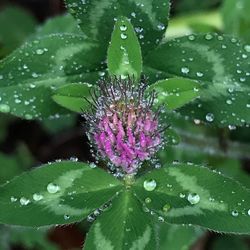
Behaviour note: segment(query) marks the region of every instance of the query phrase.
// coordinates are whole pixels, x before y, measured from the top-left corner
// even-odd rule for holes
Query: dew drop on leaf
[[[64,219],[67,220],[71,219],[70,218],[70,216],[68,215],[64,215]]]
[[[195,74],[199,77],[202,77],[203,75],[203,73],[202,72],[198,72]]]
[[[43,199],[43,195],[35,193],[34,195],[33,193],[33,200],[35,201],[39,201]]]
[[[198,204],[200,200],[200,196],[199,195],[195,193],[192,193],[188,195],[187,200],[191,203],[189,204],[194,204],[192,205],[197,204]]]
[[[44,51],[43,49],[37,49],[36,52],[36,54],[41,55],[45,52]]]
[[[147,204],[151,203],[151,198],[147,197],[145,200],[145,204],[146,202]]]
[[[49,183],[47,186],[47,191],[52,194],[57,193],[60,189],[61,188],[57,185],[52,183]]]
[[[188,35],[188,39],[191,41],[194,41],[195,40],[195,36],[194,35],[190,35],[189,37]]]
[[[126,31],[127,30],[127,26],[125,25],[121,25],[120,28],[121,31]]]
[[[10,106],[6,104],[0,104],[0,112],[6,113],[10,112]]]
[[[145,190],[148,191],[152,191],[156,188],[157,184],[155,180],[151,179],[152,180],[145,180],[143,185]]]
[[[233,217],[237,217],[239,215],[238,211],[234,210],[233,209],[232,213],[231,213]]]
[[[163,217],[159,216],[158,219],[159,222],[164,222],[165,221]]]
[[[188,74],[190,70],[188,70],[190,69],[186,67],[182,67],[181,70],[182,73],[184,74]]]
[[[165,25],[161,23],[157,25],[158,30],[162,30],[161,31],[165,29]]]
[[[213,122],[214,118],[214,115],[212,113],[208,113],[206,116],[206,120],[209,122]]]
[[[179,195],[180,198],[185,198],[185,194],[181,193]]]
[[[95,219],[96,218],[92,215],[89,215],[87,218],[88,223],[89,222],[93,222]]]
[[[18,199],[12,196],[11,199],[10,197],[11,202],[16,202],[17,200]]]
[[[20,204],[25,206],[29,204],[30,202],[30,200],[24,197],[20,198]]]
[[[127,35],[123,33],[121,33],[120,37],[121,35],[121,39],[125,40],[127,37]]]
[[[245,45],[244,48],[246,52],[250,52],[250,45]]]
[[[32,76],[33,78],[37,78],[38,76],[38,74],[34,72],[33,71]]]
[[[92,162],[92,163],[89,164],[89,167],[93,169],[97,167],[97,165],[96,164]]]
[[[33,118],[33,116],[29,114],[25,114],[25,119],[30,120],[34,119]]]
[[[213,38],[214,37],[210,34],[206,34],[205,37],[206,40],[212,40]]]

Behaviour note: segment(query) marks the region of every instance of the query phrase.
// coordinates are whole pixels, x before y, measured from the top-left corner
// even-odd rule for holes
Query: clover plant
[[[123,0],[110,1],[64,0],[70,14],[48,22],[21,46],[0,62],[0,111],[29,120],[36,120],[56,119],[78,112],[86,120],[81,132],[87,134],[95,162],[80,162],[75,159],[52,162],[24,173],[0,186],[0,223],[7,224],[34,227],[61,225],[76,223],[86,219],[92,223],[83,248],[87,250],[150,249],[180,249],[194,240],[206,229],[222,233],[250,234],[250,190],[239,182],[205,166],[191,163],[165,162],[159,159],[161,152],[169,153],[163,149],[178,142],[178,132],[171,128],[172,116],[184,117],[188,120],[221,128],[241,126],[250,126],[250,92],[249,88],[250,76],[250,46],[232,36],[212,33],[200,34],[193,34],[167,41],[163,38],[167,28],[170,5],[168,0],[127,1]],[[184,236],[179,241],[173,241],[165,236],[170,232]]]

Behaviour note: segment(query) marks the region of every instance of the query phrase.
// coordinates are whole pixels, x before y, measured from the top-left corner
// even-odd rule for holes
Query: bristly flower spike
[[[125,79],[114,77],[99,81],[98,88],[98,94],[94,90],[91,95],[91,104],[94,112],[91,114],[83,114],[88,124],[88,136],[92,144],[95,148],[97,152],[97,156],[109,161],[113,169],[124,174],[135,174],[144,161],[153,157],[163,144],[163,129],[159,123],[158,112],[155,113],[152,108],[155,98],[155,93],[153,92],[146,96],[145,93],[147,86],[145,77],[141,80],[140,85],[136,83],[134,78],[129,77]]]

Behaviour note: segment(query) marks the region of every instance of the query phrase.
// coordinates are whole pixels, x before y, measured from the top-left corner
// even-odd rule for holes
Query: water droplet
[[[89,222],[93,222],[95,219],[96,218],[92,215],[88,215],[87,218],[88,223]]]
[[[165,204],[162,209],[164,213],[166,213],[170,210],[171,206],[169,204]]]
[[[185,198],[185,194],[181,193],[179,195],[180,198]]]
[[[6,104],[0,104],[0,112],[6,113],[10,112],[10,106]]]
[[[121,39],[125,40],[127,37],[127,35],[123,33],[122,32],[120,36],[121,38]]]
[[[145,204],[146,202],[147,204],[151,203],[151,198],[147,197],[145,200]]]
[[[135,12],[131,12],[131,16],[135,18],[136,17],[136,13]]]
[[[226,103],[229,105],[233,104],[232,103],[232,100],[228,99],[227,101],[226,99]]]
[[[47,187],[47,191],[52,194],[57,193],[60,189],[61,188],[57,185],[52,183],[49,183]]]
[[[35,201],[39,201],[43,199],[43,195],[35,193],[34,195],[33,193],[33,200]]]
[[[0,75],[0,80],[4,79],[3,78],[3,75]]]
[[[41,55],[45,52],[44,51],[43,49],[37,49],[36,52],[36,54]]]
[[[16,202],[17,200],[18,199],[12,196],[11,199],[10,197],[11,202]]]
[[[194,205],[195,204],[199,203],[200,200],[200,196],[199,195],[195,193],[192,193],[188,195],[187,199],[190,203]]]
[[[189,35],[188,38],[190,41],[194,41],[195,40],[195,36],[193,35]]]
[[[231,213],[233,217],[237,217],[239,214],[237,210],[233,210],[232,213]]]
[[[182,73],[184,74],[188,74],[190,70],[188,70],[190,69],[186,67],[182,67],[181,70]]]
[[[234,125],[228,125],[229,130],[235,130],[236,128],[236,126]]]
[[[125,25],[121,25],[120,28],[121,31],[126,31],[127,30],[127,26]]]
[[[213,37],[211,34],[206,34],[205,37],[206,40],[210,40],[214,38]]]
[[[92,162],[92,163],[89,164],[89,167],[92,168],[96,168],[98,166],[96,164]]]
[[[164,30],[165,29],[165,25],[161,23],[157,25],[157,28],[160,30]]]
[[[70,216],[68,215],[64,215],[64,219],[67,220],[71,219],[70,218]]]
[[[37,78],[38,76],[38,74],[34,72],[33,71],[32,76],[33,78]]]
[[[165,221],[163,217],[161,216],[159,216],[158,219],[159,222],[164,222]]]
[[[36,86],[36,85],[32,83],[28,86],[30,86],[30,88],[35,88]]]
[[[78,162],[78,158],[76,157],[70,157],[70,161],[77,162]]]
[[[198,72],[195,74],[199,77],[202,77],[203,75],[203,73],[202,72]]]
[[[157,184],[155,180],[151,179],[152,180],[145,180],[143,185],[145,190],[148,191],[152,191],[156,188]]]
[[[247,212],[250,217],[250,210],[249,208],[248,212]]]
[[[29,204],[30,202],[30,200],[24,197],[20,198],[20,204],[25,206]]]
[[[25,119],[28,120],[32,120],[33,118],[33,116],[29,114],[25,114]]]
[[[246,52],[250,52],[250,45],[245,45],[244,48]]]
[[[206,120],[209,122],[213,122],[214,118],[214,115],[212,113],[208,113],[206,116]]]

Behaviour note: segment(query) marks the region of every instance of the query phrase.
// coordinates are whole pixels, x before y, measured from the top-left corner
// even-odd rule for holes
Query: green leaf
[[[196,81],[184,78],[171,78],[173,79],[168,79],[159,81],[149,87],[149,91],[150,90],[154,89],[156,91],[157,95],[157,100],[156,104],[158,105],[165,104],[168,109],[175,109],[179,108],[195,99],[195,98],[199,96],[201,85]]]
[[[181,111],[183,115],[188,115],[192,118],[199,119],[221,126],[250,124],[250,91],[249,84],[250,80],[249,65],[249,61],[250,51],[249,46],[242,44],[235,38],[213,34],[207,34],[205,35],[192,35],[171,41],[161,45],[146,58],[146,65],[152,68],[165,73],[172,77],[180,76],[200,81],[202,88],[200,92],[200,98],[191,104],[184,107]]]
[[[201,236],[203,232],[200,228],[196,227],[188,226],[173,225],[165,223],[160,223],[158,222],[155,226],[159,241],[159,249],[157,250],[189,250],[192,244]],[[175,239],[178,234],[178,240]]]
[[[76,0],[65,0],[66,5],[70,13],[75,17],[84,33],[88,38],[92,39],[98,43],[100,47],[100,53],[105,57],[108,45],[116,18],[120,16],[124,16],[131,19],[131,23],[135,28],[139,36],[142,48],[142,51],[144,55],[154,48],[160,41],[165,31],[168,22],[169,4],[169,0],[160,0],[156,1],[150,0],[146,1],[142,0],[137,1],[133,0],[125,1],[127,0],[109,0],[111,1],[103,0],[88,1]]]
[[[38,227],[39,226],[57,224],[67,224],[79,221],[111,199],[121,187],[121,183],[111,175],[98,168],[92,168],[84,163],[66,161],[46,165],[35,169],[20,176],[15,178],[6,184],[0,187],[1,196],[0,201],[1,210],[0,217],[0,223],[9,224]]]
[[[84,97],[90,99],[90,91],[93,87],[92,85],[88,84],[84,83],[86,84],[68,84],[58,88],[56,91],[54,97],[53,95],[53,100],[58,104],[65,108],[66,108],[74,112],[79,112],[79,113],[89,108],[89,104],[84,98]]]
[[[86,240],[84,250],[100,250],[145,249],[158,249],[153,226],[151,220],[150,215],[143,211],[140,203],[132,193],[128,190],[124,190],[120,195],[113,200],[111,208],[107,211],[100,215],[92,226]]]
[[[27,12],[24,10],[18,7],[7,7],[0,12],[0,23],[2,24],[0,27],[0,58],[8,54],[18,47],[18,46],[22,44],[25,39],[33,32],[35,31],[36,23],[35,19]]]
[[[33,36],[43,36],[58,33],[71,33],[79,35],[80,34],[84,35],[83,34],[81,30],[77,24],[76,20],[69,14],[65,14],[65,15],[53,17],[53,18],[47,20],[45,24],[39,27],[35,35]]]
[[[216,231],[231,233],[240,233],[245,234],[250,233],[250,191],[242,186],[237,182],[220,174],[203,167],[186,164],[166,164],[163,168],[153,171],[138,179],[134,187],[135,193],[142,203],[162,217],[169,223],[178,224],[189,224],[198,225]],[[152,202],[147,202],[149,200]]]
[[[67,110],[63,109],[53,101],[51,97],[55,88],[64,84],[72,82],[84,82],[85,80],[89,82],[94,82],[98,76],[98,72],[94,71],[89,72],[90,69],[85,57],[89,54],[89,49],[95,45],[83,39],[82,35],[62,34],[53,34],[30,41],[25,44],[0,63],[0,112],[10,113],[28,119],[38,119],[51,117],[67,113]]]
[[[142,60],[140,46],[138,40],[131,24],[127,18],[122,17],[117,20],[112,36],[110,45],[108,51],[108,67],[110,75],[120,75],[125,76],[130,75],[134,75],[135,78],[139,79],[141,74],[142,68]]]
[[[224,31],[227,33],[232,34],[244,39],[246,42],[250,42],[250,36],[249,32],[250,20],[249,14],[250,8],[250,2],[247,0],[237,0],[239,1],[231,0],[224,0],[223,3],[222,11],[222,15],[224,23]]]

